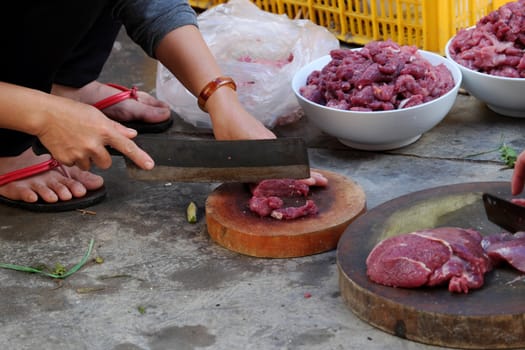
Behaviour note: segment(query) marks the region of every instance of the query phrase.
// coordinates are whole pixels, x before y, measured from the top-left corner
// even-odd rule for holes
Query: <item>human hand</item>
[[[514,165],[514,169],[511,182],[511,189],[512,195],[517,195],[521,193],[524,187],[525,179],[525,151],[521,151],[523,152],[518,156],[516,161]]]
[[[252,115],[240,104],[234,91],[228,88],[220,88],[212,95],[208,101],[207,106],[212,122],[214,135],[216,139],[221,140],[259,139],[267,139],[276,138],[275,134],[268,129],[257,119]]]
[[[151,157],[137,146],[132,140],[137,135],[137,131],[125,127],[121,124],[110,119],[97,109],[89,105],[63,98],[58,98],[53,105],[57,107],[52,110],[51,117],[46,119],[37,135],[42,143],[60,163],[70,166],[75,165],[84,170],[88,170],[92,163],[102,169],[108,169],[112,163],[112,158],[105,146],[109,146],[119,151],[141,168],[148,170],[154,167],[154,163]]]
[[[315,171],[311,171],[310,173],[310,177],[305,179],[299,180],[309,186],[326,187],[328,184],[328,180],[322,173]]]

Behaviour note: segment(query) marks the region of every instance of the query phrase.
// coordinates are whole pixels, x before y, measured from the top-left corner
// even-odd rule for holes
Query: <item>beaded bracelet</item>
[[[202,90],[198,97],[198,104],[199,108],[205,112],[207,112],[205,105],[210,96],[218,89],[223,86],[227,86],[236,91],[236,85],[234,81],[231,77],[225,77],[221,76],[209,82]]]

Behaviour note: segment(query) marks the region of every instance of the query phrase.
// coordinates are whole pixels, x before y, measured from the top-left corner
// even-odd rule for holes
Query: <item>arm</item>
[[[222,74],[220,69],[197,27],[190,25],[186,25],[173,30],[166,35],[159,43],[155,52],[156,57],[173,73],[190,92],[197,97],[206,84]],[[227,87],[221,87],[212,94],[206,104],[212,122],[215,138],[220,139],[252,139],[273,138],[276,136],[253,116],[244,109],[238,99],[236,92]]]
[[[94,107],[65,98],[51,95],[43,92],[6,83],[0,81],[0,127],[23,132],[38,137],[58,161],[66,165],[76,165],[85,170],[89,169],[92,162],[104,170],[111,165],[111,156],[104,147],[108,145],[120,151],[145,170],[153,167],[153,160],[130,139],[136,136],[136,131],[125,127],[120,124],[109,119]]]
[[[185,0],[116,0],[113,9],[114,16],[122,21],[128,34],[135,42],[141,46],[148,55],[159,60],[196,97],[208,83],[218,77],[223,75],[216,61],[203,38],[197,26],[196,13]],[[211,118],[214,134],[217,139],[250,139],[275,138],[274,134],[242,107],[235,92],[227,87],[221,87],[208,99],[206,106]]]
[[[524,187],[525,177],[525,150],[518,156],[517,161],[516,161],[512,178],[511,183],[511,187],[512,195],[517,195],[521,193]]]

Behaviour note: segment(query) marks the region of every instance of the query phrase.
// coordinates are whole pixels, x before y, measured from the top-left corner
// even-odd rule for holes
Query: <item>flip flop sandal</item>
[[[128,99],[138,100],[137,87],[128,88],[117,84],[107,83],[107,85],[122,91],[97,102],[93,106],[101,110]],[[150,123],[139,121],[121,122],[124,126],[137,130],[138,133],[160,133],[169,129],[173,123],[173,119],[171,116],[167,120],[156,123]]]
[[[32,203],[16,200],[9,199],[0,195],[0,203],[10,206],[37,212],[55,212],[68,211],[85,208],[100,203],[106,196],[106,191],[104,186],[99,189],[87,192],[85,196],[65,201],[60,201],[53,203],[46,202],[40,199],[36,202]],[[0,175],[0,186],[4,185],[8,183],[35,175],[57,168],[62,169],[63,174],[67,174],[62,165],[56,160],[52,158],[51,159],[28,167]]]

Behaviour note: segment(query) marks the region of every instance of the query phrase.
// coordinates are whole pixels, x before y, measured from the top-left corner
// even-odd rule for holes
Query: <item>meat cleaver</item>
[[[309,160],[306,146],[303,138],[293,137],[259,140],[246,140],[226,141],[194,139],[182,139],[167,135],[139,135],[133,140],[154,159],[156,166],[151,170],[143,170],[139,168],[130,160],[125,157],[128,174],[131,178],[148,181],[199,182],[255,182],[266,179],[285,178],[308,178],[310,174]],[[41,143],[37,142],[33,146],[33,150],[38,154],[49,153]],[[113,149],[108,148],[112,155],[121,155]]]
[[[510,201],[488,193],[483,193],[482,197],[487,217],[492,222],[510,232],[513,233],[520,231],[525,231],[525,207],[514,203]]]
[[[136,143],[154,159],[156,166],[151,170],[143,170],[134,165],[130,160],[126,159],[128,174],[133,178],[139,180],[154,180],[184,182],[256,182],[264,179],[281,178],[306,178],[310,177],[309,161],[306,147],[303,138],[283,138],[260,140],[243,140],[231,141],[178,139],[173,137],[145,136],[141,135],[135,139]]]

